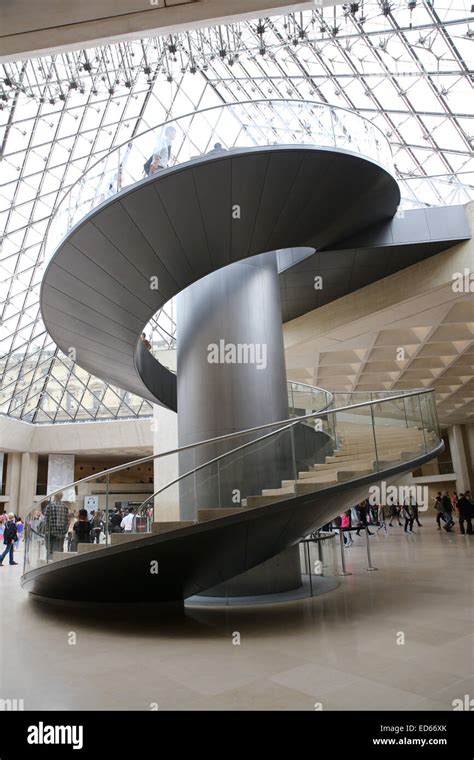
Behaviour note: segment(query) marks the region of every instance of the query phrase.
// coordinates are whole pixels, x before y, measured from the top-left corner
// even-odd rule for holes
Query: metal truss
[[[474,196],[474,110],[472,49],[474,33],[470,0],[367,0],[347,5],[247,21],[50,56],[2,65],[0,80],[0,413],[35,423],[45,423],[150,416],[150,404],[92,377],[59,351],[45,331],[39,311],[39,291],[45,260],[44,240],[50,218],[66,193],[96,161],[106,156],[112,148],[174,116],[220,103],[264,97],[310,99],[350,108],[372,120],[390,139],[405,207],[465,203]],[[171,307],[159,312],[146,328],[156,351],[175,348],[175,318]]]

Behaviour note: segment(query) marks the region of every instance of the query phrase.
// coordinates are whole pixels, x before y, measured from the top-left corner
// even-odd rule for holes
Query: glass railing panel
[[[130,141],[115,148],[92,166],[70,189],[60,203],[47,232],[45,248],[47,260],[66,233],[89,212],[122,190],[157,172],[206,155],[215,155],[223,151],[272,145],[307,145],[345,149],[376,160],[393,173],[393,161],[389,143],[381,131],[362,116],[343,109],[309,101],[291,100],[258,100],[216,106],[173,119],[136,136]]]
[[[289,409],[289,416],[294,417],[303,416],[323,410],[329,407],[332,402],[332,394],[324,389],[292,381],[287,381]]]
[[[427,448],[428,450],[435,447],[441,436],[438,423],[434,393],[420,395],[419,398],[420,410],[423,428],[425,432],[425,437]]]
[[[423,443],[423,437],[420,431],[415,428],[408,431],[404,403],[404,399],[388,399],[371,405],[372,410],[377,454],[378,468],[383,470],[396,465],[411,451],[419,451],[420,442]]]
[[[63,495],[51,494],[33,507],[25,519],[25,572],[83,552],[104,549],[138,534],[160,529],[160,523],[178,519],[194,521],[214,517],[204,511],[256,508],[327,488],[389,469],[400,462],[417,458],[440,443],[433,393],[418,393],[354,406],[329,412],[312,414],[306,419],[287,421],[135,461],[81,480],[68,487],[68,503]],[[135,491],[127,482],[127,471],[139,465],[141,473],[151,473]],[[154,460],[158,460],[159,483],[153,479]]]
[[[336,436],[336,446],[334,454],[326,464],[326,475],[321,477],[329,484],[343,482],[369,474],[376,469],[377,456],[371,409],[370,405],[353,407],[353,409],[334,413]]]
[[[126,465],[111,474],[100,472],[93,477],[78,481],[60,496],[61,491],[49,495],[34,505],[25,518],[25,572],[50,563],[87,551],[104,548],[112,542],[113,533],[134,531],[134,517],[145,497],[154,492],[153,471],[153,461],[138,465],[142,469],[131,478],[129,471],[134,467]]]
[[[219,461],[219,484],[220,506],[224,508],[243,507],[252,508],[295,496],[294,484],[295,476],[294,456],[292,444],[292,428],[286,428],[248,446],[229,454]]]
[[[406,396],[403,400],[405,415],[407,432],[410,442],[415,438],[418,445],[409,447],[409,451],[420,452],[426,452],[426,447],[425,434],[421,411],[420,400],[421,396],[417,394],[412,396]]]

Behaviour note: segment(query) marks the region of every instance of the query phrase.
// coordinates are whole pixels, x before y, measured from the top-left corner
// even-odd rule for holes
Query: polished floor
[[[22,566],[0,568],[2,655],[0,662],[1,698],[23,699],[25,709],[98,709],[137,710],[197,709],[390,710],[452,710],[452,700],[474,695],[473,568],[474,537],[436,531],[433,516],[423,515],[423,526],[413,535],[404,535],[401,527],[371,538],[372,562],[379,570],[368,573],[363,538],[344,551],[351,575],[343,578],[337,591],[283,605],[188,609],[185,616],[160,619],[150,613],[65,610],[31,601],[18,585]],[[113,579],[98,578],[97,583],[113,583]]]

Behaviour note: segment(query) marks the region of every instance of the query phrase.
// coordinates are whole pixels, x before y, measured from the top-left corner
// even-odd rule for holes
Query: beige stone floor
[[[453,699],[474,696],[473,569],[474,537],[436,531],[433,518],[424,516],[424,527],[411,536],[394,527],[388,535],[371,538],[372,560],[378,572],[367,572],[362,538],[345,553],[352,575],[341,579],[341,586],[332,593],[283,605],[212,609],[187,610],[186,617],[163,620],[135,614],[117,616],[68,610],[33,603],[19,587],[21,567],[0,567],[0,587],[2,650],[0,666],[1,698],[24,698],[25,709],[149,709],[154,702],[161,709],[281,709],[314,710],[317,702],[326,710],[366,709],[451,710]],[[240,646],[233,645],[233,632],[240,632]],[[396,644],[399,632],[405,635],[405,645]],[[67,642],[71,632],[77,637],[75,646]]]

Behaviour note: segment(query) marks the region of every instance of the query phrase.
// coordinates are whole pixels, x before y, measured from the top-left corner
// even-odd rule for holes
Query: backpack
[[[11,522],[9,522],[5,525],[4,534],[4,543],[10,542],[12,540],[16,539],[17,531],[15,523]]]

